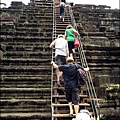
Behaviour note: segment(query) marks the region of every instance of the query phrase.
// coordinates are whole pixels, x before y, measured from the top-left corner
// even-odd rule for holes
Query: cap
[[[65,60],[68,62],[73,62],[74,61],[73,57],[69,57]]]
[[[62,37],[63,39],[64,37],[64,35],[60,34],[59,36],[58,34],[58,38]]]
[[[89,115],[89,111],[85,109],[82,109],[81,111],[80,109],[80,113],[85,113]]]

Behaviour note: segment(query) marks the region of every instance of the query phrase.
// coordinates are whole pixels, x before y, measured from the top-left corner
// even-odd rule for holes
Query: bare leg
[[[60,77],[62,74],[62,72],[58,71],[60,72],[56,72],[57,78],[57,86],[60,87],[61,87],[60,81]]]
[[[76,116],[78,115],[79,109],[79,105],[74,105],[74,108]]]
[[[72,49],[73,53],[75,53],[75,49]]]
[[[56,72],[57,77],[57,81],[61,80],[60,79],[61,74],[62,76],[62,72]]]
[[[70,112],[70,114],[73,114],[73,111],[72,102],[67,103],[69,104]]]
[[[70,52],[70,57],[72,57],[73,59],[73,54],[71,53]]]

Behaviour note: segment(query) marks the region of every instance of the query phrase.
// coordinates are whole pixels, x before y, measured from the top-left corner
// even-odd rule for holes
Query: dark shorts
[[[74,88],[72,89],[65,89],[66,95],[66,100],[69,102],[67,103],[71,102],[75,105],[79,105],[80,98],[79,94],[80,96],[80,88]]]
[[[66,56],[57,55],[55,59],[56,64],[58,65],[62,65],[66,64]]]

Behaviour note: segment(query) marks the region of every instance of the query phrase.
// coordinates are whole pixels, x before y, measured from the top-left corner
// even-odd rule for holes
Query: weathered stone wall
[[[114,118],[116,120],[120,118],[119,114],[120,107],[119,102],[120,104],[120,93],[119,89],[120,85],[120,77],[119,72],[120,63],[119,65],[120,59],[119,55],[120,51],[119,47],[120,47],[119,41],[120,35],[120,30],[118,26],[120,25],[119,12],[119,10],[111,10],[109,6],[105,6],[85,5],[78,5],[76,4],[74,8],[74,15],[78,28],[79,33],[81,33],[81,38],[88,65],[90,67],[90,71],[92,78],[96,91],[98,97],[106,100],[100,103],[101,109],[101,114],[109,114],[108,117],[110,116],[114,116],[115,117],[111,117],[111,120]],[[109,115],[110,111],[106,109],[111,108],[111,106],[114,113],[114,115]],[[108,120],[109,119],[110,120],[110,118],[105,118],[105,116],[104,115],[104,119]],[[115,85],[117,90],[115,92],[114,89]],[[111,91],[107,91],[108,88],[111,88]]]

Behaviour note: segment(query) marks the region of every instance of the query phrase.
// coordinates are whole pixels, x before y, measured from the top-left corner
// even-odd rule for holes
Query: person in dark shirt
[[[62,0],[60,1],[66,3],[66,0]]]
[[[63,21],[64,23],[65,12],[65,8],[70,6],[65,4],[67,2],[63,1],[65,2],[60,2],[59,5],[58,5],[54,7],[59,7],[60,9],[60,19],[64,20]]]
[[[70,117],[73,117],[73,111],[72,104],[74,104],[74,106],[75,114],[78,115],[79,110],[79,106],[80,96],[79,98],[80,92],[80,86],[78,86],[77,75],[77,69],[75,64],[74,63],[74,59],[72,57],[68,57],[66,61],[68,63],[65,65],[59,65],[59,66],[52,61],[51,63],[55,69],[58,69],[63,72],[64,86],[66,94],[66,99],[68,102],[70,110]],[[85,71],[87,72],[89,70],[88,66],[87,68],[84,68],[80,65],[78,65],[78,68],[80,68]]]

